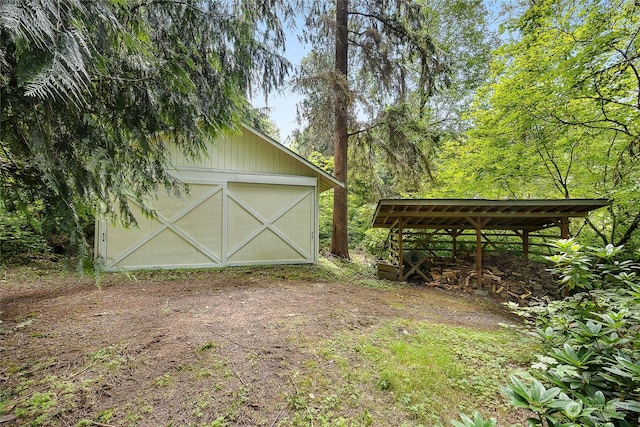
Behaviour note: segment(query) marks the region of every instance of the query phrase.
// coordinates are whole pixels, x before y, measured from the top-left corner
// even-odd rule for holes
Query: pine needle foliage
[[[305,26],[305,40],[314,48],[303,62],[296,79],[296,88],[306,96],[299,110],[300,119],[307,124],[306,132],[297,136],[296,148],[305,153],[319,151],[326,155],[334,154],[329,147],[333,137],[333,112],[339,99],[346,99],[348,111],[349,157],[349,171],[350,190],[370,195],[372,199],[397,196],[428,182],[433,172],[431,161],[443,135],[460,130],[462,120],[460,116],[470,94],[480,83],[488,68],[491,47],[496,43],[488,33],[486,19],[487,11],[481,1],[440,0],[433,2],[421,1],[349,0],[348,65],[349,71],[346,82],[333,71],[333,49],[335,45],[335,3],[319,1],[308,2]],[[359,188],[358,182],[364,182],[364,188]]]
[[[83,220],[99,213],[129,225],[137,223],[126,202],[131,199],[145,207],[147,198],[161,188],[180,195],[186,188],[166,171],[170,161],[169,147],[174,144],[186,155],[198,158],[206,141],[224,132],[233,131],[247,107],[247,96],[258,84],[267,92],[280,85],[290,67],[283,57],[275,53],[284,43],[283,23],[291,15],[288,6],[276,0],[215,1],[204,0],[7,0],[0,5],[0,171],[2,178],[0,196],[11,209],[19,209],[37,200],[46,200],[48,206],[70,222],[74,231],[80,231]]]

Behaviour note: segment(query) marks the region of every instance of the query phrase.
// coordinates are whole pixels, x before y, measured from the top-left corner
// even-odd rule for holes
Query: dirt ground
[[[302,343],[329,338],[338,331],[366,329],[392,318],[408,318],[485,328],[497,328],[499,323],[515,321],[498,302],[490,298],[414,285],[398,285],[376,288],[315,278],[314,267],[281,267],[271,267],[205,271],[157,272],[141,273],[135,281],[119,274],[107,275],[100,291],[89,278],[80,280],[73,275],[23,269],[0,270],[0,386],[6,402],[11,402],[11,394],[21,381],[38,371],[38,378],[50,378],[47,382],[32,384],[34,397],[55,386],[58,396],[65,396],[64,387],[69,388],[68,402],[54,413],[45,411],[43,425],[78,425],[78,420],[87,420],[86,425],[214,425],[222,419],[233,420],[232,425],[256,425],[275,426],[289,412],[287,398],[296,392],[295,371],[313,356]],[[31,415],[0,404],[0,426],[24,425]],[[204,366],[214,359],[224,363],[223,376]],[[212,407],[210,401],[218,401],[219,407]],[[235,395],[233,390],[242,390],[242,396]],[[209,399],[204,404],[203,389]]]

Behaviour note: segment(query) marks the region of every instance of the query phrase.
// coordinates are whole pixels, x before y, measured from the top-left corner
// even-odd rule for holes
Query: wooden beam
[[[476,233],[476,268],[477,286],[478,290],[482,290],[483,286],[482,263],[482,232],[481,234],[482,226],[482,217],[477,217],[475,221]]]
[[[575,211],[556,211],[546,212],[524,211],[503,211],[499,212],[485,211],[481,212],[461,211],[395,211],[387,214],[383,213],[378,214],[378,218],[392,218],[390,219],[402,218],[465,218],[471,215],[475,217],[490,218],[505,218],[509,219],[520,218],[551,218],[586,217],[589,212]]]
[[[389,257],[390,261],[393,261],[393,254],[395,249],[394,246],[393,236],[392,233],[393,229],[390,229],[387,236],[387,239],[389,247]]]
[[[398,223],[398,265],[399,263],[398,270],[398,281],[404,281],[403,266],[404,266],[403,251],[403,228],[404,220],[400,219]]]
[[[493,246],[493,248],[497,251],[500,249],[497,244],[493,241],[491,239],[489,236],[495,237],[495,234],[491,234],[484,232],[480,234],[482,234],[482,238],[486,241],[486,247]]]
[[[379,209],[390,210],[402,207],[406,209],[408,207],[430,208],[439,207],[454,208],[454,207],[477,208],[484,208],[488,207],[497,208],[520,208],[539,209],[549,207],[563,208],[580,207],[591,209],[609,205],[611,202],[606,199],[526,199],[504,200],[476,199],[383,199],[379,201]]]
[[[452,252],[452,256],[455,258],[457,258],[457,241],[458,229],[453,229],[451,230],[452,242],[452,247],[453,251]]]
[[[481,222],[482,218],[480,217],[475,218],[469,217],[464,217],[464,219],[468,221],[473,227],[476,231],[478,228],[480,224],[481,226]]]
[[[466,223],[448,224],[433,224],[428,223],[424,224],[405,224],[405,228],[408,230],[446,230],[454,228],[461,230],[475,230],[475,226]],[[492,230],[511,231],[527,230],[532,231],[538,231],[555,227],[559,225],[559,221],[555,221],[548,224],[532,226],[514,225],[491,225],[488,229]],[[393,228],[388,226],[384,226],[380,224],[375,224],[373,228]]]
[[[529,259],[529,232],[525,230],[522,234],[523,246],[523,251],[524,261],[528,263]]]

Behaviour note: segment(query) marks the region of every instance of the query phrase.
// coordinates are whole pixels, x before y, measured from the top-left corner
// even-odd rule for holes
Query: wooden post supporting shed
[[[403,220],[401,217],[398,221],[398,265],[399,265],[397,277],[399,278],[399,281],[404,281],[403,270],[404,272],[404,264],[403,241]]]
[[[451,239],[452,247],[451,252],[454,257],[459,253],[459,239],[466,230],[475,231],[475,256],[477,289],[483,289],[483,241],[492,243],[485,234],[489,231],[510,232],[521,238],[523,257],[528,260],[530,249],[530,238],[532,233],[556,227],[560,228],[559,237],[565,239],[570,236],[569,231],[570,218],[585,218],[591,211],[609,205],[610,201],[606,199],[539,199],[517,200],[455,199],[383,199],[378,202],[372,225],[375,228],[388,228],[391,235],[397,235],[397,239],[390,239],[392,258],[389,262],[397,268],[395,276],[400,282],[406,280],[405,268],[409,260],[407,254],[415,254],[415,250],[407,236],[421,234],[428,237],[421,239],[423,243],[434,235],[447,236]],[[413,271],[419,268],[422,261],[413,260],[409,265]]]

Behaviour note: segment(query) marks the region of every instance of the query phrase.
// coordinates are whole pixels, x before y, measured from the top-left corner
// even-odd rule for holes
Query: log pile
[[[475,263],[473,258],[458,259],[444,258],[433,258],[423,262],[420,269],[423,274],[408,277],[409,282],[450,290],[458,290],[486,295],[491,294],[504,300],[525,304],[537,299],[550,298],[554,299],[560,296],[557,283],[548,271],[549,265],[532,261],[526,262],[522,259],[507,255],[484,256],[483,263],[483,285],[481,289],[477,286]]]

